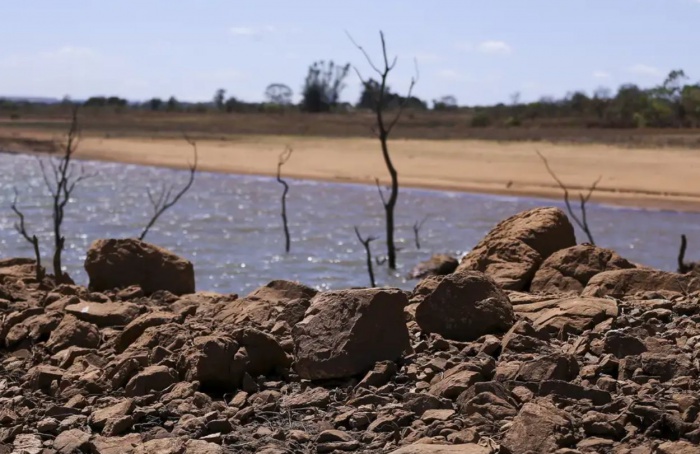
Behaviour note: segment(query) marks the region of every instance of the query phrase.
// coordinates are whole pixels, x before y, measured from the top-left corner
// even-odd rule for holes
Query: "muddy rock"
[[[85,262],[85,268],[90,280],[90,290],[101,291],[126,288],[135,285],[139,285],[147,296],[159,290],[166,290],[176,295],[195,293],[194,269],[192,263],[160,247],[135,239],[103,239],[94,241],[88,250]]]
[[[483,273],[474,271],[467,271],[449,275],[441,279],[433,291],[425,297],[416,310],[416,321],[422,330],[429,333],[437,333],[446,338],[461,341],[468,341],[476,339],[486,334],[502,333],[508,330],[514,323],[514,318],[512,305],[503,291],[499,289],[495,282]]]
[[[394,360],[400,357],[402,353],[410,348],[408,330],[403,317],[403,309],[408,301],[404,292],[393,289],[359,289],[357,290],[331,291],[321,293],[314,298],[304,320],[296,325],[293,332],[295,348],[295,369],[302,378],[314,380],[349,377],[363,373],[372,368],[377,361]]]
[[[602,272],[623,269],[635,268],[635,265],[620,256],[615,251],[587,244],[583,244],[560,250],[554,253],[545,260],[536,272],[530,287],[530,292],[551,293],[566,292],[580,294],[586,286],[592,277]]]
[[[557,208],[549,207],[532,209],[515,215],[499,223],[462,260],[457,271],[475,270],[483,272],[490,276],[504,289],[521,290],[528,288],[537,270],[546,258],[559,250],[575,246],[576,242],[573,227],[564,212]]]

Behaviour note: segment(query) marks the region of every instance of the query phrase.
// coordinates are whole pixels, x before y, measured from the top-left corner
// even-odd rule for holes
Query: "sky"
[[[646,87],[660,83],[671,69],[684,69],[692,81],[700,80],[700,62],[697,45],[700,41],[700,0],[283,0],[0,0],[0,43],[0,95],[86,98],[93,95],[120,96],[133,101],[174,96],[185,101],[209,101],[218,88],[243,101],[261,101],[269,83],[282,83],[291,87],[297,100],[309,65],[318,59],[353,64],[366,78],[372,75],[370,67],[348,37],[346,31],[376,59],[380,58],[379,30],[384,30],[390,55],[398,55],[398,63],[388,82],[394,92],[405,91],[418,65],[419,79],[413,94],[428,101],[447,95],[455,95],[460,105],[478,105],[508,102],[516,92],[524,102],[547,96],[560,97],[573,90],[591,91],[600,86],[615,88],[627,82]],[[340,99],[356,103],[361,89],[358,77],[349,73]]]

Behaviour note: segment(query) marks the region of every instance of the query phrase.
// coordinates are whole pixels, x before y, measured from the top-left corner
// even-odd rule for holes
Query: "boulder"
[[[88,251],[85,262],[85,268],[90,280],[89,289],[96,291],[102,291],[125,288],[130,286],[139,285],[147,296],[159,290],[166,290],[176,295],[186,294],[195,292],[194,270],[191,262],[180,257],[167,250],[136,239],[101,239],[93,242]]]
[[[681,294],[691,293],[700,290],[700,276],[693,273],[685,275],[676,273],[647,269],[624,269],[622,270],[608,271],[597,274],[590,280],[582,292],[582,296],[593,297],[600,297],[611,296],[615,298],[621,298],[625,296],[633,296],[639,293],[664,291]]]
[[[272,324],[279,319],[283,319],[292,326],[303,319],[305,312],[309,305],[308,301],[317,294],[317,290],[296,282],[281,280],[275,280],[257,289],[245,297],[228,303],[222,311],[216,316],[217,320],[234,324],[248,323],[253,325],[262,326]]]
[[[125,388],[125,396],[134,397],[142,396],[153,391],[162,391],[178,381],[176,372],[164,365],[157,365],[148,367],[130,379]]]
[[[126,325],[139,316],[140,310],[137,305],[130,303],[107,303],[81,302],[79,303],[66,306],[65,311],[84,321],[92,323],[100,327],[122,326]]]
[[[580,294],[586,286],[591,278],[602,272],[623,269],[630,269],[635,268],[634,264],[623,258],[614,251],[588,244],[578,245],[555,252],[545,260],[535,274],[529,290],[534,293],[551,293],[568,292]]]
[[[116,345],[117,351],[122,351],[128,348],[134,342],[150,327],[161,326],[166,324],[179,322],[182,318],[179,314],[168,312],[155,312],[144,314],[130,322],[124,329],[116,341]]]
[[[100,343],[100,333],[97,327],[93,324],[82,321],[71,315],[66,315],[58,326],[52,332],[46,345],[49,350],[55,353],[65,348],[73,346],[87,348],[96,348]]]
[[[593,298],[573,297],[569,298],[551,300],[538,303],[524,304],[514,306],[515,313],[526,317],[531,320],[536,331],[540,333],[555,334],[563,331],[578,334],[608,319],[618,317],[618,308],[615,301],[605,298]]]
[[[72,454],[76,452],[83,452],[88,446],[91,436],[90,434],[79,429],[72,429],[59,433],[55,440],[54,439],[53,447],[58,454]]]
[[[562,210],[552,207],[532,209],[515,215],[497,224],[462,260],[457,272],[471,270],[483,272],[490,276],[502,287],[509,290],[523,290],[529,288],[536,271],[545,259],[557,251],[574,246],[576,242],[573,227]]]
[[[446,254],[434,254],[431,258],[416,265],[409,274],[409,279],[422,279],[431,276],[438,276],[447,275],[453,273],[459,265],[459,261],[455,258]]]
[[[426,296],[416,309],[415,320],[424,332],[437,333],[446,338],[459,341],[469,341],[474,340],[486,334],[501,333],[507,331],[514,323],[513,308],[507,296],[496,284],[493,280],[483,273],[475,271],[465,271],[446,276],[441,279],[433,291]]]
[[[373,367],[376,362],[386,360],[396,360],[402,353],[410,348],[408,329],[404,321],[403,308],[408,302],[405,293],[397,289],[354,289],[324,292],[314,297],[304,319],[293,328],[293,336],[295,351],[295,369],[302,378],[313,380],[350,377],[366,372]]]
[[[572,445],[576,441],[573,435],[573,426],[572,421],[568,413],[555,407],[552,403],[544,401],[526,403],[521,409],[510,427],[506,432],[501,444],[512,454],[552,454],[560,448]]]

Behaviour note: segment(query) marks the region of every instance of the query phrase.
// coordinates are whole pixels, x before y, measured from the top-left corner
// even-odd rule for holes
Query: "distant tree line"
[[[683,70],[673,70],[658,86],[643,88],[633,84],[623,84],[615,92],[602,86],[590,94],[580,91],[570,92],[562,98],[542,97],[538,101],[522,103],[518,92],[510,96],[510,102],[487,106],[460,106],[454,96],[446,95],[433,100],[431,105],[415,96],[406,99],[387,86],[383,97],[385,110],[397,109],[402,105],[406,110],[453,112],[463,115],[472,127],[515,127],[531,125],[614,128],[637,128],[700,127],[700,83],[691,83]],[[310,65],[300,90],[300,100],[295,104],[293,88],[281,83],[272,83],[264,90],[264,102],[245,102],[227,94],[224,88],[217,89],[211,101],[194,103],[178,101],[173,95],[168,99],[155,98],[142,102],[132,102],[116,96],[94,96],[80,103],[66,98],[60,103],[72,105],[80,104],[89,109],[108,109],[120,111],[133,109],[164,112],[282,113],[295,110],[311,113],[347,112],[353,110],[373,110],[373,100],[378,98],[379,82],[371,78],[362,84],[361,94],[355,103],[341,102],[341,97],[350,68],[349,64],[338,64],[330,60],[319,60]],[[0,98],[0,111],[9,112],[10,118],[18,118],[21,112],[31,111],[33,107],[39,108],[42,102],[37,101]]]

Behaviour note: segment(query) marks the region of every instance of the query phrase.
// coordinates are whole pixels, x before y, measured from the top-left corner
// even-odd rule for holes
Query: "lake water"
[[[383,208],[375,186],[337,184],[289,179],[288,214],[292,239],[292,252],[285,255],[280,210],[281,187],[274,178],[200,172],[190,192],[164,214],[146,239],[194,262],[198,290],[245,293],[273,279],[292,279],[322,289],[368,285],[364,249],[356,239],[353,227],[357,224],[363,234],[383,237]],[[498,221],[527,208],[563,204],[548,200],[402,188],[397,208],[397,235],[399,270],[390,273],[385,266],[375,266],[378,284],[410,288],[416,283],[403,278],[413,265],[437,252],[461,255],[475,245]],[[149,217],[151,209],[146,189],[158,190],[164,183],[185,184],[188,172],[169,169],[87,161],[82,163],[86,172],[95,172],[97,176],[83,182],[66,208],[64,266],[77,283],[88,284],[83,264],[88,245],[97,238],[137,237]],[[700,258],[700,229],[700,214],[630,209],[591,204],[588,218],[598,245],[614,249],[630,260],[666,270],[675,270],[680,234],[689,236],[689,259]],[[25,212],[28,229],[40,237],[44,257],[49,257],[51,238],[50,199],[43,182],[37,159],[22,155],[0,154],[0,257],[33,256],[32,248],[13,228],[16,219],[10,208],[15,186],[20,195],[18,204]],[[413,224],[428,217],[421,232],[421,251],[414,244]],[[375,255],[382,255],[386,244],[379,240],[371,244]],[[577,232],[578,241],[584,241],[583,233]]]

